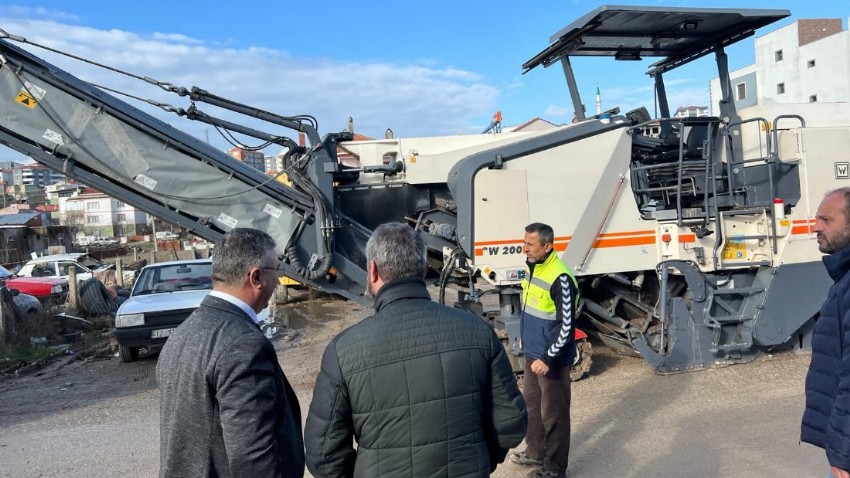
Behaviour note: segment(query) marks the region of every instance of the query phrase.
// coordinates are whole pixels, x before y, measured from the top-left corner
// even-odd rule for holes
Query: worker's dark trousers
[[[568,463],[570,444],[570,418],[571,384],[569,374],[570,366],[552,366],[546,375],[537,375],[530,370],[533,360],[526,357],[523,381],[523,393],[526,403],[528,415],[528,425],[526,437],[526,453],[530,458],[543,461],[545,470],[556,472],[566,471]]]

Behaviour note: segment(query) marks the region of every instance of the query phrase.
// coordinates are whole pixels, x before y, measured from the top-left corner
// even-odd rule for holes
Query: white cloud
[[[194,39],[188,36],[181,34],[172,34],[155,32],[152,36],[153,39],[167,41],[184,43],[195,44],[200,44],[203,42],[200,40]]]
[[[294,53],[256,47],[235,48],[213,44],[178,34],[167,33],[141,34],[119,30],[103,30],[50,20],[23,19],[6,8],[6,19],[0,14],[0,24],[7,31],[44,45],[142,76],[186,87],[197,86],[214,94],[281,115],[312,115],[318,119],[320,135],[345,129],[349,115],[354,118],[356,132],[380,138],[387,127],[392,128],[397,136],[453,134],[469,131],[471,124],[494,111],[500,91],[487,83],[478,74],[453,67],[442,67],[421,62],[410,64],[371,61],[337,60],[298,57]],[[187,108],[190,100],[167,93],[152,85],[26,45],[26,49],[80,78],[146,98]],[[134,101],[132,104],[199,138],[218,136],[210,126],[183,120]],[[199,103],[198,107],[207,113],[272,133],[296,137],[293,131],[254,121]],[[226,148],[226,143],[213,141],[217,147]],[[260,141],[245,139],[253,144]]]
[[[622,88],[601,88],[601,94],[604,110],[618,105],[623,113],[639,107],[646,107],[650,114],[654,115],[654,104],[655,100],[654,85],[651,80],[641,86]],[[671,115],[675,113],[676,109],[680,106],[696,105],[709,106],[709,94],[707,86],[701,85],[702,81],[694,78],[677,78],[675,79],[665,79],[665,88]]]
[[[78,16],[65,12],[48,9],[41,7],[26,7],[14,5],[0,5],[0,18],[12,17],[15,18],[33,18],[46,19],[64,22],[75,22],[79,20]]]
[[[571,108],[555,105],[551,105],[545,109],[543,113],[545,118],[551,121],[558,122],[568,122],[572,117],[573,108]]]
[[[614,107],[619,107],[621,114],[637,108],[645,107],[651,115],[655,116],[654,95],[654,84],[650,79],[645,84],[637,86],[621,87],[610,87],[600,86],[600,91],[602,102],[602,109],[607,110]],[[678,107],[694,105],[709,106],[709,93],[701,80],[690,78],[665,79],[665,85],[671,117]],[[572,119],[572,104],[550,104],[543,112],[544,118],[557,123],[567,123]],[[582,99],[587,110],[585,115],[590,116],[596,114],[595,99],[595,86],[592,95],[584,95]]]

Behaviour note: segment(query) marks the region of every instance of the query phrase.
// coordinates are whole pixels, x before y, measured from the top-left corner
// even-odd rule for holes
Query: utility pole
[[[156,217],[152,215],[150,215],[150,216],[152,223],[153,236],[154,248],[154,252],[158,252],[158,248],[156,234]]]

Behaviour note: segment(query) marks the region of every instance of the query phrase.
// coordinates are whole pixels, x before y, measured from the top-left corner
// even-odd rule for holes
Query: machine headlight
[[[62,292],[62,286],[58,284],[56,285],[51,286],[51,294],[58,294]]]
[[[127,327],[144,325],[144,314],[138,313],[140,314],[122,314],[116,316],[116,327]]]

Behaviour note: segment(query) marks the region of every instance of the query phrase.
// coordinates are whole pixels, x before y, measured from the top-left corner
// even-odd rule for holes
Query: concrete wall
[[[744,68],[730,72],[731,88],[732,97],[734,100],[736,109],[740,110],[757,104],[758,90],[755,69],[755,65],[751,65]],[[710,81],[711,107],[711,116],[719,116],[719,102],[722,98],[722,91],[721,93],[719,78],[715,77]],[[736,89],[739,83],[744,83],[746,88],[746,97],[738,101]]]

